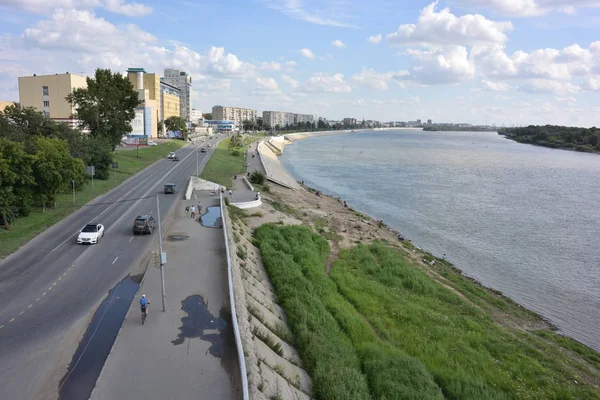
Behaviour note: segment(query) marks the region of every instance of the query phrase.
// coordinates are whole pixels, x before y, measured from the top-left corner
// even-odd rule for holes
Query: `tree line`
[[[483,127],[473,126],[460,126],[452,124],[437,124],[435,125],[430,125],[423,127],[423,131],[472,131],[476,132],[493,131],[497,131],[496,128]]]
[[[295,123],[291,124],[271,126],[269,123],[264,122],[262,118],[258,117],[256,121],[247,120],[243,121],[243,127],[244,131],[267,131],[282,132],[315,131],[343,130],[348,129],[360,129],[371,128],[375,126],[367,126],[365,121],[355,124],[345,124],[341,122],[332,123],[322,120],[318,120],[317,123],[308,121]]]
[[[498,130],[498,133],[518,142],[531,144],[554,148],[568,149],[585,152],[600,152],[600,129],[595,127],[589,128],[559,126],[555,125],[531,125],[526,127],[502,128]]]
[[[82,188],[90,177],[85,174],[85,166],[95,166],[94,179],[108,180],[114,150],[124,136],[132,131],[131,122],[135,115],[135,108],[139,105],[138,94],[125,76],[105,69],[97,69],[93,78],[87,77],[87,87],[74,89],[66,98],[76,109],[74,117],[79,121],[78,129],[70,128],[67,124],[54,121],[35,109],[17,104],[9,106],[0,113],[0,222],[7,230],[16,218],[28,215],[33,207],[55,207],[57,195],[69,189],[75,183],[75,188]],[[82,130],[90,133],[85,135]]]

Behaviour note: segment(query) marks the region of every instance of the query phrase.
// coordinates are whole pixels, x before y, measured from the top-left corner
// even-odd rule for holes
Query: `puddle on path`
[[[168,242],[169,241],[179,241],[186,240],[190,237],[186,235],[171,235],[167,237]]]
[[[210,206],[206,208],[206,213],[202,215],[202,225],[206,227],[222,227],[221,217],[220,206]]]
[[[176,340],[171,341],[175,345],[179,345],[184,343],[186,338],[198,338],[209,342],[213,345],[208,350],[213,356],[221,358],[225,354],[224,347],[224,332],[229,322],[222,318],[211,315],[203,298],[199,295],[191,295],[182,301],[182,310],[189,315],[182,318],[182,326],[179,328],[180,332]],[[205,333],[205,331],[213,332],[216,330],[220,333]]]
[[[66,374],[59,382],[59,400],[77,400],[89,398],[129,308],[138,289],[143,275],[126,277],[111,290],[94,315],[73,357]]]

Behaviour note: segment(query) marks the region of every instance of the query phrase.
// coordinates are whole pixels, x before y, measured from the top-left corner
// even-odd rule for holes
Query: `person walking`
[[[229,192],[229,196],[233,198],[233,192],[230,188]]]
[[[200,215],[202,212],[203,206],[201,202],[199,202],[198,205],[198,214]]]
[[[193,220],[195,217],[195,213],[196,209],[194,205],[192,205],[190,209],[191,217]]]

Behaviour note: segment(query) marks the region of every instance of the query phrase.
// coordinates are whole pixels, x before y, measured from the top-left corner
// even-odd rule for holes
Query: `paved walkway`
[[[218,205],[218,197],[210,196],[208,192],[194,192],[191,200],[183,200],[178,203],[174,221],[163,239],[163,249],[167,254],[167,263],[164,268],[166,291],[166,311],[162,313],[160,273],[156,267],[149,267],[142,286],[126,317],[119,335],[93,391],[91,400],[136,399],[142,400],[185,399],[241,399],[239,371],[229,308],[225,246],[222,228],[205,227],[185,214],[185,206],[195,204],[201,201],[204,207]],[[139,297],[142,293],[147,295],[151,303],[145,326],[140,325]],[[204,214],[204,223],[208,223],[209,215]]]
[[[264,142],[259,148],[260,154],[264,163],[265,172],[266,172],[267,179],[286,187],[298,190],[302,187],[298,184],[279,160],[277,156]]]

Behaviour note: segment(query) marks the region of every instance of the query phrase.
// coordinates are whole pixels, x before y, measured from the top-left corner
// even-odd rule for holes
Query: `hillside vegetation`
[[[539,126],[531,125],[526,127],[506,128],[499,129],[498,133],[518,142],[554,148],[568,149],[585,152],[600,152],[600,129],[595,127],[589,128],[570,127],[550,125]]]
[[[319,399],[600,399],[600,356],[591,349],[547,330],[536,330],[531,315],[510,302],[499,300],[494,304],[484,290],[442,265],[439,272],[454,281],[450,287],[435,280],[405,255],[377,241],[369,245],[360,244],[341,250],[328,275],[325,270],[331,250],[326,239],[305,226],[287,226],[268,224],[256,228],[255,239],[280,303],[284,308],[303,362],[313,381],[313,395]],[[498,324],[494,312],[510,313],[513,324]]]

